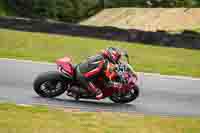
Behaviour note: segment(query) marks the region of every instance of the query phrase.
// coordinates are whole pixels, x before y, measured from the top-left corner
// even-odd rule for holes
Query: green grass
[[[95,54],[102,49],[110,46],[114,46],[122,48],[127,49],[130,55],[131,61],[133,65],[137,71],[152,72],[164,74],[175,75],[184,75],[189,76],[200,77],[200,50],[193,50],[178,48],[172,48],[153,46],[149,46],[140,44],[120,42],[109,41],[84,38],[65,36],[42,34],[36,33],[22,32],[0,29],[0,57],[12,58],[33,60],[38,61],[45,61],[54,62],[58,58],[65,56],[69,56],[73,58],[74,62],[78,63],[83,60],[87,57]]]
[[[0,0],[0,16],[11,16],[15,14],[13,10],[8,6],[7,0]]]
[[[37,107],[26,107],[18,106],[11,104],[0,104],[0,132],[3,133],[72,133],[70,132],[79,133],[123,133],[121,132],[128,133],[161,133],[199,133],[200,129],[200,118],[174,117],[145,116],[136,114],[116,113],[105,113],[100,112],[92,113],[71,112],[63,109],[51,109],[43,106]]]
[[[200,32],[200,27],[199,29],[200,26],[197,26],[197,27],[189,29],[190,31],[199,32]],[[181,29],[183,30],[173,31],[175,33],[180,33],[184,31],[186,29]]]
[[[194,31],[199,32],[200,32],[200,28],[195,28]]]

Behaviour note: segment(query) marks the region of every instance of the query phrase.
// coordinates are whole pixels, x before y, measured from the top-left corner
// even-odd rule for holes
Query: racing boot
[[[99,100],[103,98],[103,94],[101,90],[100,89],[95,87],[91,82],[89,82],[89,86],[88,89],[92,92],[93,92],[97,100]]]
[[[99,100],[103,98],[103,94],[101,90],[99,89],[97,89],[96,95],[96,99]]]

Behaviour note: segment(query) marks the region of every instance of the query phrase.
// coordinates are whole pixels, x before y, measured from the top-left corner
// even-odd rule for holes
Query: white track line
[[[0,58],[0,60],[7,61],[13,61],[17,62],[26,63],[39,64],[43,64],[46,65],[44,64],[49,65],[55,65],[55,63],[43,62],[39,61],[25,60],[19,59],[5,58]]]
[[[26,107],[33,107],[33,105],[29,104],[17,104],[15,105]]]
[[[139,73],[144,75],[145,76],[153,76],[162,78],[175,79],[180,80],[178,79],[182,80],[180,79],[185,80],[194,80],[198,81],[199,80],[200,82],[200,78],[199,78],[194,77],[196,78],[192,77],[187,76],[189,77],[185,76],[173,75],[162,75],[158,73],[149,73],[139,72]]]
[[[199,80],[200,82],[200,78],[197,78],[184,76],[173,75],[175,76],[169,75],[162,75],[158,73],[149,73],[139,72],[138,71],[139,75],[150,76],[154,76],[162,78],[177,79],[193,80]],[[43,62],[37,61],[27,60],[23,60],[19,59],[21,60],[16,59],[4,58],[0,58],[0,62],[1,60],[8,61],[12,61],[24,63],[40,64],[49,65],[55,65],[55,63]]]

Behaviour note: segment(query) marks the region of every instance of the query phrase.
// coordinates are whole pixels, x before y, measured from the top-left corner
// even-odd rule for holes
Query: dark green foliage
[[[6,0],[0,0],[0,16],[11,16],[16,14],[11,10],[11,9],[8,4],[8,1]]]
[[[146,1],[146,3],[148,6],[155,7],[191,7],[193,5],[193,1],[191,0],[148,0],[150,1]]]
[[[59,20],[70,22],[76,22],[82,19],[95,14],[95,13],[101,9],[101,5],[99,1],[97,0],[9,0],[10,5],[16,9],[18,13],[22,15],[23,16],[25,16],[37,18],[50,18],[54,19]]]
[[[193,4],[197,7],[200,7],[200,0],[193,0]]]
[[[200,4],[200,0],[104,0],[106,4],[107,7],[134,7],[132,6],[137,7],[191,7],[197,5],[195,4]]]

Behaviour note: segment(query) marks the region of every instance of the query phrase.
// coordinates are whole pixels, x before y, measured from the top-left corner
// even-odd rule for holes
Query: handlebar
[[[127,79],[125,78],[124,73],[127,72],[127,68],[126,64],[121,63],[117,65],[119,66],[116,67],[116,70],[115,70],[120,80],[120,82],[125,83],[127,83]]]

